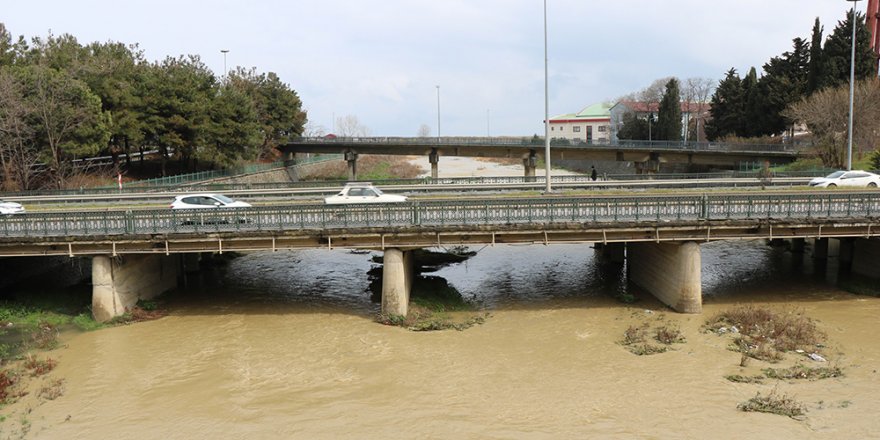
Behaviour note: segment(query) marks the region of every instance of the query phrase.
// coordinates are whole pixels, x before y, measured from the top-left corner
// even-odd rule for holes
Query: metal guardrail
[[[178,191],[220,192],[250,190],[327,188],[341,188],[348,181],[342,180],[309,181],[268,183],[220,183],[190,182],[167,185],[124,187],[123,192],[114,187],[84,188],[73,190],[44,190],[0,193],[0,198],[9,197],[95,195],[106,195],[126,193],[171,192]],[[527,177],[521,176],[476,176],[468,177],[393,179],[370,180],[374,185],[382,187],[393,186],[438,185],[491,185],[544,183],[546,179],[542,176]],[[698,173],[632,174],[604,174],[598,183],[614,181],[673,180],[688,180],[730,178],[757,178],[757,172],[730,171],[732,172]],[[807,178],[827,175],[828,171],[803,171],[799,172],[771,172],[771,178]],[[589,175],[559,175],[551,176],[551,182],[561,184],[585,183],[593,182]],[[336,160],[337,158],[323,160]]]
[[[551,146],[564,147],[579,147],[588,148],[592,147],[628,149],[672,150],[718,152],[784,152],[797,153],[808,146],[796,144],[765,144],[681,141],[654,141],[640,140],[592,141],[588,142],[557,138],[551,140]],[[534,148],[544,147],[544,140],[526,137],[443,137],[439,138],[421,137],[300,137],[289,139],[292,144],[314,144],[319,145],[336,143],[343,144],[357,144],[397,146],[435,145],[440,146],[496,146]]]
[[[183,210],[101,211],[9,215],[0,217],[0,237],[17,238],[119,236],[212,232],[249,232],[302,230],[306,229],[319,230],[383,227],[480,226],[493,225],[574,223],[581,224],[611,224],[623,222],[676,222],[722,220],[804,220],[820,218],[850,219],[873,218],[880,215],[880,194],[873,192],[844,194],[820,193],[781,195],[715,195],[624,197],[503,199],[452,201],[423,201],[377,205],[306,205],[229,209]]]

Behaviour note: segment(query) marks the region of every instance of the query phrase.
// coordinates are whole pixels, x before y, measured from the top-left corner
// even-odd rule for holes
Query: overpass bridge
[[[298,153],[342,154],[349,165],[349,180],[357,180],[357,157],[362,154],[408,155],[428,156],[431,166],[431,177],[438,178],[439,158],[443,156],[506,158],[522,159],[525,177],[534,176],[538,161],[545,156],[544,140],[536,142],[531,138],[487,137],[444,137],[440,138],[408,137],[300,137],[278,148],[291,161],[295,161]],[[768,161],[774,164],[790,163],[805,153],[795,145],[783,144],[754,144],[711,142],[641,141],[624,140],[600,143],[573,142],[565,139],[552,141],[550,150],[551,162],[561,160],[581,160],[626,161],[633,162],[640,173],[656,173],[661,163],[697,164],[733,168],[744,162],[754,163]]]
[[[805,239],[815,240],[814,251],[827,250],[829,238],[840,240],[842,251],[852,262],[854,271],[874,277],[880,252],[880,193],[875,191],[861,192],[827,191],[777,194],[723,194],[680,196],[560,197],[409,202],[383,205],[296,205],[198,211],[147,210],[40,213],[0,217],[0,256],[37,256],[60,255],[93,257],[93,314],[102,321],[122,313],[139,299],[154,296],[175,286],[180,272],[191,269],[202,253],[313,248],[358,248],[384,251],[382,310],[386,313],[406,315],[412,276],[411,250],[426,247],[464,245],[593,243],[612,261],[628,260],[629,278],[677,311],[695,313],[701,311],[700,244],[716,240],[745,239],[792,239],[794,247],[803,249]]]

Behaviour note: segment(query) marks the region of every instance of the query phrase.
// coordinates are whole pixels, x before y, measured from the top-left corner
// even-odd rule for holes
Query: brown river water
[[[728,242],[703,245],[704,315],[676,315],[646,295],[634,304],[622,304],[611,295],[624,287],[622,270],[600,270],[588,245],[502,246],[479,249],[477,257],[436,272],[491,314],[485,323],[463,331],[416,332],[380,325],[371,320],[378,309],[366,291],[370,255],[322,250],[249,254],[231,261],[227,267],[200,272],[170,298],[170,316],[154,321],[62,336],[64,346],[48,354],[60,362],[45,381],[63,378],[65,392],[55,400],[41,400],[31,395],[3,409],[2,438],[93,439],[334,439],[338,438],[473,439],[879,439],[880,380],[879,298],[851,295],[824,281],[832,270],[760,242]],[[828,333],[829,361],[844,369],[845,377],[808,382],[768,381],[761,385],[728,382],[725,374],[752,374],[769,365],[758,361],[740,368],[740,354],[727,350],[730,338],[699,331],[706,318],[728,307],[743,303],[766,305],[776,310],[801,310]],[[634,356],[618,343],[629,325],[660,320],[679,324],[687,341],[669,352],[650,356]],[[737,404],[775,389],[807,405],[805,419],[737,411]]]

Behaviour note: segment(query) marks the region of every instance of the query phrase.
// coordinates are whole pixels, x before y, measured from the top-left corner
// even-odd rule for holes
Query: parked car
[[[362,183],[347,183],[344,187],[338,194],[325,198],[325,204],[353,204],[376,203],[397,203],[406,201],[407,197],[402,195],[386,194],[367,181]]]
[[[185,209],[229,208],[246,208],[252,206],[248,203],[234,200],[221,194],[205,193],[201,194],[192,194],[176,196],[170,207],[174,210]]]
[[[853,170],[849,171],[837,171],[826,176],[812,179],[809,183],[809,187],[818,187],[822,188],[835,187],[864,187],[875,188],[880,186],[880,175],[860,170]]]
[[[7,214],[18,214],[25,213],[25,209],[20,203],[14,202],[7,202],[0,200],[0,214],[6,215]]]

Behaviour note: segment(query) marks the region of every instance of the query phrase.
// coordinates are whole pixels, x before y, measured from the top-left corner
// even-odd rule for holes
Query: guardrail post
[[[125,230],[126,234],[134,234],[134,227],[133,210],[125,210],[124,216]]]

